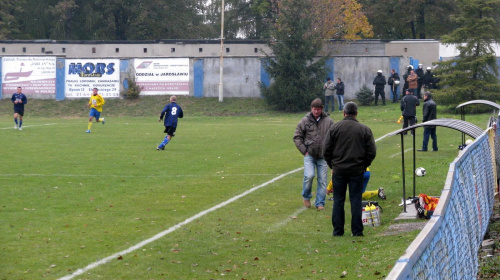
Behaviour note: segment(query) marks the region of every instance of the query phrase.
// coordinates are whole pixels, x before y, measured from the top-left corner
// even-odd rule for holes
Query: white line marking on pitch
[[[33,127],[42,126],[57,125],[54,123],[49,123],[49,124],[33,125],[23,125],[22,128]],[[1,128],[2,130],[11,129],[15,129],[12,126],[11,127]]]
[[[269,228],[267,232],[271,232],[275,231],[281,227],[285,225],[291,221],[301,213],[308,209],[309,208],[302,207],[285,219],[274,225],[270,228]]]
[[[127,249],[109,256],[96,262],[89,264],[85,268],[79,269],[72,274],[58,279],[61,280],[67,280],[71,279],[76,276],[81,275],[89,270],[99,266],[119,257],[120,256],[125,255],[143,247],[148,244],[155,241],[172,232],[207,214],[225,206],[247,195],[280,179],[303,169],[303,167],[301,167],[276,177],[271,180],[264,183],[258,186],[252,188],[228,200],[210,208],[199,213],[187,219],[182,222],[175,225],[164,231],[159,233],[154,236],[135,245]]]
[[[81,269],[79,269],[70,275],[58,279],[61,280],[69,280],[76,276],[81,275],[86,272],[119,257],[120,256],[125,255],[143,247],[144,246],[161,238],[166,235],[199,218],[218,209],[223,207],[247,195],[280,179],[284,177],[304,169],[304,166],[278,176],[258,186],[252,188],[228,200],[201,212],[173,226],[166,230],[127,249],[109,256],[96,262],[92,263]],[[302,212],[307,208],[302,208],[291,215],[296,216]],[[287,223],[289,219],[287,219],[277,224],[278,227]],[[376,138],[375,143],[384,138],[389,134],[387,134],[377,139]]]
[[[394,158],[396,156],[401,155],[401,152],[398,152],[398,153],[391,155],[390,158]],[[404,150],[404,154],[405,153],[409,151],[413,150],[413,148],[409,148],[409,149]]]
[[[244,176],[275,176],[280,174],[266,174],[262,173],[254,174],[224,174],[202,175],[194,175],[186,174],[168,175],[170,174],[162,175],[127,175],[105,174],[92,175],[88,174],[46,174],[34,173],[16,174],[10,173],[8,174],[0,174],[0,177],[17,177],[21,176],[32,177],[102,177],[111,178],[109,177],[116,178],[150,178],[173,177],[222,177],[239,176],[243,177]]]

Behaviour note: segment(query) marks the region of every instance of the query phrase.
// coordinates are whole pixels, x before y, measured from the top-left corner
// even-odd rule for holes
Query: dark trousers
[[[403,129],[409,126],[414,126],[416,121],[415,116],[403,116],[403,121],[404,119],[403,125]],[[404,135],[408,134],[405,131]],[[413,136],[413,131],[411,133]]]
[[[349,186],[349,196],[351,207],[351,228],[352,234],[356,236],[363,234],[362,211],[362,194],[364,173],[357,175],[351,175],[334,173],[332,176],[333,192],[334,203],[332,213],[333,236],[341,236],[344,234],[345,214],[344,208],[346,197],[347,186]]]
[[[385,105],[385,93],[383,89],[375,89],[375,105],[378,105],[378,96],[380,95],[383,102],[383,105]]]
[[[424,135],[422,149],[427,151],[428,147],[429,138],[432,138],[433,145],[433,151],[438,151],[437,142],[436,127],[425,126],[424,129]]]

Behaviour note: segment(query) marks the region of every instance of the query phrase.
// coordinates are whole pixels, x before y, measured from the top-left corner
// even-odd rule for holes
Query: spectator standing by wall
[[[427,67],[426,71],[423,77],[423,84],[426,89],[434,89],[435,84],[434,83],[434,75],[432,72],[431,67]]]
[[[398,91],[398,87],[400,83],[400,78],[398,74],[394,69],[391,70],[391,75],[388,80],[388,85],[390,85],[391,89],[391,98],[393,103],[397,103],[399,99]]]
[[[341,79],[342,78],[337,78],[337,83],[335,86],[337,96],[339,105],[339,110],[342,111],[344,106],[344,92],[345,86]]]
[[[334,108],[334,95],[335,85],[333,81],[328,76],[327,81],[324,85],[325,95],[325,113],[328,113],[328,109],[330,102],[331,104],[331,109],[332,113],[335,109]]]
[[[404,96],[409,86],[408,84],[408,80],[407,80],[411,73],[411,71],[413,68],[412,64],[407,66],[407,70],[406,72],[403,76],[404,83],[402,91],[402,95]]]
[[[421,96],[421,91],[423,83],[423,75],[424,77],[423,65],[419,63],[418,68],[415,72],[418,78],[417,81],[417,98],[419,99],[423,98]]]
[[[416,96],[418,100],[417,93],[418,81],[418,77],[414,71],[415,70],[411,70],[410,73],[410,74],[407,79],[408,83],[408,88],[412,94]]]
[[[385,86],[387,83],[385,76],[382,75],[382,70],[378,70],[377,73],[377,74],[373,82],[373,85],[375,85],[375,103],[376,107],[378,104],[378,98],[380,94],[384,106],[385,104],[385,94],[384,90]]]

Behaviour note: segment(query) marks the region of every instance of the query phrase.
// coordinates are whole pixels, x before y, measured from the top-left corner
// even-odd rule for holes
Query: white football
[[[467,139],[465,143],[467,145],[469,145],[473,143],[473,140],[471,139]]]
[[[426,172],[425,168],[421,167],[420,167],[416,169],[415,172],[416,175],[421,177],[424,176],[425,176]]]

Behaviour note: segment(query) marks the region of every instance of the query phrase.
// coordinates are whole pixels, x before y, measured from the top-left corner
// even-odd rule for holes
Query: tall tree
[[[420,39],[433,38],[438,39],[443,35],[452,31],[455,26],[451,18],[457,11],[455,0],[358,0],[363,6],[363,10],[366,14],[369,22],[373,25],[374,37],[381,39]]]
[[[68,40],[73,38],[72,30],[74,17],[76,10],[79,6],[75,2],[75,0],[63,0],[54,6],[50,6],[48,10],[49,14],[56,20],[52,22],[55,24],[52,27],[50,37],[53,39],[63,39]]]
[[[22,6],[25,1],[23,0],[0,0],[0,39],[7,39],[14,38],[20,35],[21,30],[20,29],[20,22],[17,16],[21,15],[22,11]]]
[[[313,28],[313,21],[311,15],[314,9],[311,1],[303,0],[283,0],[277,5],[278,13],[276,23],[276,29],[272,33],[274,38],[269,45],[273,52],[273,59],[268,55],[269,66],[266,68],[269,74],[273,79],[273,83],[267,88],[262,86],[263,94],[267,101],[278,110],[295,112],[304,110],[308,108],[312,100],[320,95],[322,84],[322,80],[326,72],[324,67],[325,63],[325,58],[314,61],[315,55],[321,50],[322,44],[322,38]]]
[[[361,6],[354,0],[343,1],[339,0],[273,0],[271,10],[276,15],[271,32],[272,38],[268,44],[273,53],[267,56],[269,63],[266,69],[273,81],[268,87],[262,86],[261,89],[266,100],[278,110],[295,112],[308,109],[311,101],[315,98],[321,96],[324,76],[326,76],[325,62],[326,56],[319,57],[322,50],[324,38],[329,38],[353,40],[371,35],[371,28],[361,10]]]
[[[498,20],[498,12],[500,9],[500,0],[456,0],[461,13],[455,19],[459,27],[449,34],[443,37],[443,43],[456,45],[459,52],[459,58],[452,60],[439,62],[436,73],[441,80],[440,83],[443,89],[438,92],[436,99],[443,104],[450,104],[455,105],[461,102],[477,99],[484,99],[495,101],[500,99],[500,87],[498,77],[498,68],[496,64],[496,57],[492,44],[496,41],[500,41],[500,23]]]

